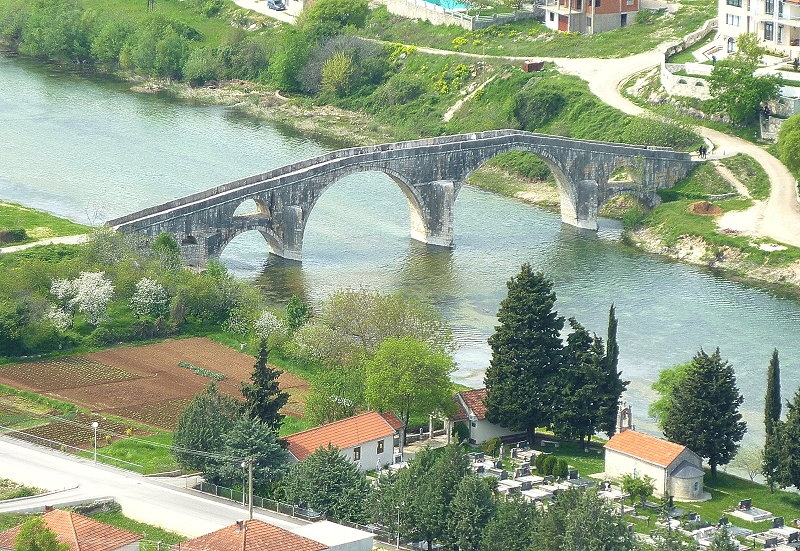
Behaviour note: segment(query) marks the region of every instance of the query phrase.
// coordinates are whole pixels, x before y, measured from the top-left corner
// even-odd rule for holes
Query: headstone
[[[568,479],[573,480],[578,479],[578,471],[576,470],[569,470],[568,473]]]
[[[751,508],[752,506],[752,500],[753,499],[749,498],[740,501],[738,507],[739,510],[746,510]]]
[[[477,474],[481,474],[484,473],[485,469],[486,468],[482,465],[478,465],[476,468],[476,472]]]
[[[726,516],[722,516],[719,520],[718,524],[721,526],[723,526],[728,525],[729,521],[727,517]]]
[[[526,480],[521,482],[521,489],[522,491],[529,490],[532,488],[532,481],[528,480]]]
[[[481,452],[477,452],[479,453],[475,453],[475,461],[482,462],[480,461],[484,461],[485,458],[483,453]]]
[[[774,517],[772,520],[772,528],[782,528],[784,525],[784,519],[781,515],[781,517]]]
[[[500,460],[494,462],[494,467],[500,469],[504,468],[503,467],[503,462]]]
[[[772,548],[777,546],[778,541],[778,537],[769,537],[765,539],[764,544],[764,548]]]

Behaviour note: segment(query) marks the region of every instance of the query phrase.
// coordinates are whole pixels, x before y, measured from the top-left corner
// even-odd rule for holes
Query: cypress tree
[[[602,363],[604,369],[603,378],[600,384],[600,395],[599,399],[597,429],[604,432],[610,437],[616,432],[618,407],[622,395],[630,381],[622,381],[622,373],[618,370],[619,348],[617,338],[618,321],[616,317],[613,302],[609,310],[608,331],[605,356]]]
[[[800,389],[798,389],[793,398],[792,402],[787,403],[788,409],[785,422],[777,424],[776,433],[778,443],[777,447],[779,454],[776,480],[782,488],[793,485],[800,490]]]
[[[557,390],[555,378],[563,358],[563,345],[560,334],[564,326],[564,318],[553,309],[556,300],[552,282],[541,273],[533,273],[530,264],[522,264],[520,272],[507,283],[508,295],[501,303],[497,316],[499,324],[489,341],[492,352],[492,358],[485,375],[487,418],[492,422],[514,430],[526,430],[532,442],[536,427],[550,425],[553,420],[553,413]]]
[[[268,351],[266,340],[262,339],[260,343],[259,352],[251,376],[252,383],[242,383],[241,391],[245,398],[244,411],[251,417],[259,420],[278,433],[284,416],[278,412],[288,402],[289,394],[279,389],[278,378],[283,371],[272,369],[267,362]]]
[[[779,363],[778,350],[774,349],[768,369],[768,375],[765,402],[765,416],[764,418],[766,433],[768,437],[773,433],[773,428],[776,422],[780,421],[781,411],[780,370]]]

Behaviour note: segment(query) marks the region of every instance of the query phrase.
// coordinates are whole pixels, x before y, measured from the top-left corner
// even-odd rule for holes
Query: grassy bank
[[[48,238],[83,234],[92,232],[91,227],[75,223],[69,220],[55,216],[45,212],[21,205],[0,200],[0,234],[4,230],[24,230],[24,234],[14,235],[11,239],[5,240],[0,239],[0,247],[10,245],[22,244]]]

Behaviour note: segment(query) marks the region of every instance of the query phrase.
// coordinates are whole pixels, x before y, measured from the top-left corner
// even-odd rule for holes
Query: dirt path
[[[78,235],[58,237],[50,238],[20,245],[11,246],[0,248],[0,254],[9,253],[18,251],[41,245],[56,244],[78,244],[87,242],[89,238],[89,235],[84,234],[82,235]]]

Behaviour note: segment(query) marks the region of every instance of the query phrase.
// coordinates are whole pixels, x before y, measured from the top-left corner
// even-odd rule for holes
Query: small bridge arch
[[[600,205],[619,193],[632,193],[650,207],[658,203],[657,190],[671,186],[688,172],[691,163],[690,156],[670,149],[578,140],[514,130],[502,130],[343,149],[228,183],[106,222],[119,231],[135,231],[154,237],[163,232],[172,233],[181,243],[187,235],[195,238],[198,244],[182,246],[185,258],[190,264],[203,265],[209,256],[218,256],[231,239],[246,231],[259,230],[274,254],[294,260],[301,260],[303,236],[310,212],[323,193],[343,177],[362,171],[383,172],[398,184],[408,201],[412,238],[435,245],[452,246],[454,204],[464,182],[471,173],[497,155],[516,150],[533,152],[546,162],[555,176],[560,190],[562,222],[584,228],[597,229],[597,212]],[[610,175],[625,165],[636,171],[636,183],[614,181]],[[256,212],[236,214],[237,207],[251,199],[256,204]]]

